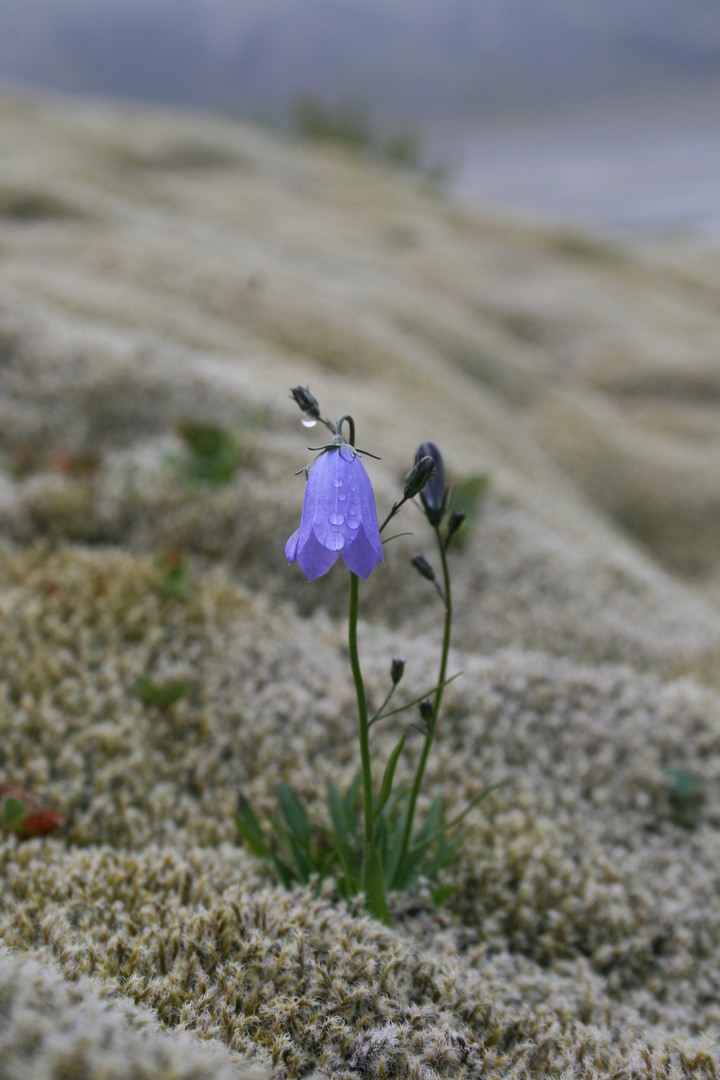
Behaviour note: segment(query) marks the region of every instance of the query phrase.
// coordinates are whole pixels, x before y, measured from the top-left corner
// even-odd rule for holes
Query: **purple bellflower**
[[[378,561],[385,565],[372,486],[357,452],[350,444],[344,442],[340,445],[332,445],[320,455],[310,471],[306,486],[300,526],[287,542],[285,552],[289,563],[298,562],[309,582],[326,574],[341,554],[347,568],[359,577],[367,579]]]

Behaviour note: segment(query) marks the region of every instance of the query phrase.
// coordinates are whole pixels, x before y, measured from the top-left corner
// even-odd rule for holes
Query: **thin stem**
[[[358,576],[350,572],[349,628],[348,634],[350,663],[356,690],[358,709],[360,747],[361,755],[363,791],[364,827],[364,871],[367,870],[369,852],[373,842],[373,806],[372,783],[369,740],[369,726],[367,705],[364,684],[360,667],[357,642],[358,588]]]
[[[353,417],[349,414],[343,414],[343,416],[338,419],[336,426],[336,434],[340,435],[342,434],[341,429],[344,422],[347,421],[349,428],[349,443],[354,449],[355,441],[355,426]]]
[[[382,703],[375,712],[369,722],[369,728],[377,720],[389,702],[396,688],[396,684],[394,682]]]
[[[439,525],[435,525],[434,529],[442,562],[445,591],[444,592],[445,615],[443,641],[437,688],[435,694],[432,716],[428,722],[424,745],[415,776],[406,813],[399,857],[396,863],[398,870],[403,866],[411,838],[417,800],[434,737],[444,689],[447,683],[446,675],[452,624],[452,598],[447,554],[440,532]]]
[[[405,711],[429,697],[437,692],[437,686],[434,686],[428,691],[420,695],[414,699],[390,711],[380,713],[372,718],[370,722],[370,726],[376,722],[387,718]],[[446,680],[446,685],[453,681],[463,673],[459,672]]]
[[[400,502],[394,504],[392,508],[383,522],[379,527],[379,532],[382,533],[385,528],[392,518],[396,515],[403,504],[406,500],[404,499]]]

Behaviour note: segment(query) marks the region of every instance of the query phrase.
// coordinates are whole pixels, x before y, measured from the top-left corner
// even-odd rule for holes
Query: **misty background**
[[[716,0],[205,0],[0,0],[0,80],[80,95],[94,95],[220,111],[293,129],[299,104],[309,100],[329,110],[351,111],[379,133],[414,132],[420,137],[427,162],[443,160],[454,192],[464,197],[616,231],[646,232],[685,231],[720,241],[720,6]]]

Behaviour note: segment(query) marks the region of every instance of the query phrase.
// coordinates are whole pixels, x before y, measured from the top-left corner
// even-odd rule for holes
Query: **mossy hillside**
[[[358,384],[354,410],[377,414],[374,437],[404,401],[403,429],[412,443],[436,426],[457,456],[474,453],[462,466],[480,471],[499,461],[547,487],[549,462],[555,462],[600,507],[674,570],[712,578],[717,559],[718,391],[714,359],[720,279],[713,256],[686,245],[614,245],[564,231],[526,227],[456,207],[419,181],[359,162],[350,154],[285,142],[248,125],[150,110],[15,99],[2,106],[2,143],[12,149],[0,166],[0,206],[49,200],[70,209],[4,218],[0,325],[4,346],[19,357],[3,371],[1,402],[5,442],[51,441],[51,450],[127,446],[171,430],[191,403],[199,415],[237,418],[242,402],[275,404],[289,382],[310,381],[345,408],[344,379]],[[118,399],[111,422],[107,416],[107,398]],[[40,424],[32,402],[48,413]],[[642,450],[650,438],[658,451]]]
[[[474,815],[467,855],[449,878],[460,890],[440,915],[424,897],[392,899],[398,929],[390,932],[336,903],[330,891],[285,893],[234,840],[231,813],[241,789],[261,808],[270,806],[278,779],[293,781],[322,818],[323,786],[331,776],[347,783],[352,773],[353,709],[344,675],[343,637],[325,616],[307,622],[240,589],[218,572],[197,575],[187,602],[157,595],[152,562],[114,551],[5,549],[0,584],[5,599],[0,648],[4,668],[17,658],[5,692],[3,768],[10,781],[30,785],[68,818],[61,836],[40,841],[2,843],[1,939],[16,950],[36,950],[72,981],[82,975],[153,1011],[167,1029],[194,1031],[297,1076],[319,1065],[335,1076],[381,1076],[394,1068],[449,1076],[520,1071],[628,1067],[643,1051],[693,1073],[694,1035],[720,1026],[712,985],[720,940],[716,837],[720,808],[718,700],[690,683],[664,684],[621,667],[588,668],[530,653],[506,652],[484,659],[453,655],[465,677],[454,684],[429,781],[453,809],[486,783],[505,783]],[[672,764],[697,776],[704,798],[700,824],[691,832],[675,822],[664,768]],[[183,676],[193,689],[165,712],[144,704],[133,693],[133,679],[144,670],[156,677]],[[397,647],[397,636],[363,629],[369,686],[383,686],[384,660]],[[431,664],[433,641],[421,638],[409,668]],[[377,742],[386,755],[397,732],[387,730]]]

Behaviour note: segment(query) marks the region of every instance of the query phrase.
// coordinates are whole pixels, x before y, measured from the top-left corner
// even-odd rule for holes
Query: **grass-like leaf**
[[[370,845],[367,854],[367,862],[365,868],[365,887],[370,911],[372,915],[387,926],[391,926],[391,920],[385,897],[385,882],[382,864],[379,854],[374,845]]]
[[[395,771],[400,756],[404,748],[405,742],[405,736],[403,735],[393,750],[388,761],[382,781],[380,793],[374,810],[374,814],[376,818],[381,814],[391,794]]]
[[[344,801],[335,782],[331,781],[328,791],[328,806],[333,826],[333,840],[344,871],[348,886],[355,882],[352,850],[350,843],[350,833]]]
[[[286,782],[281,782],[277,789],[281,810],[292,835],[299,842],[303,849],[308,849],[310,841],[311,832],[309,819],[305,810],[293,789]]]
[[[187,694],[188,690],[187,684],[183,682],[176,682],[156,683],[145,676],[136,678],[133,688],[136,695],[146,704],[161,709],[167,709]]]
[[[5,798],[0,816],[0,825],[3,829],[7,829],[13,831],[20,828],[28,817],[28,812],[27,808],[21,800],[13,796],[9,796]]]
[[[154,564],[158,571],[158,579],[155,587],[160,593],[168,598],[182,600],[187,598],[190,586],[190,561],[182,550],[176,549],[169,552],[157,553],[154,557]]]

